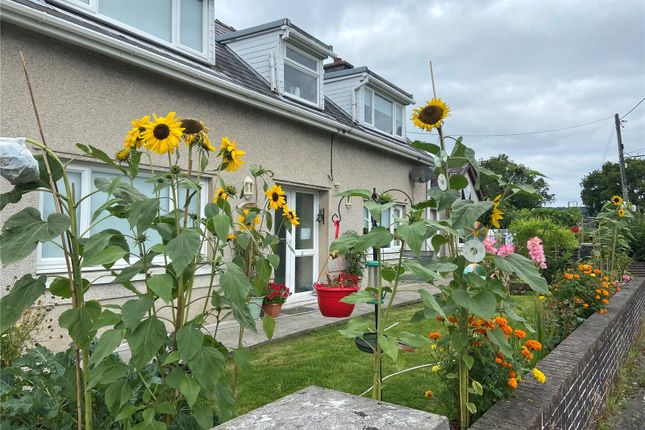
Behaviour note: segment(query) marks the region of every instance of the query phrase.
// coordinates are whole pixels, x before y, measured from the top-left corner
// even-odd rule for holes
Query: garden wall
[[[546,383],[540,384],[529,376],[516,391],[514,398],[501,401],[491,408],[472,426],[472,430],[494,430],[542,429],[555,430],[584,429],[592,427],[597,414],[601,411],[606,394],[634,339],[645,314],[645,278],[638,278],[626,285],[611,299],[607,314],[594,314],[536,366],[547,375]]]

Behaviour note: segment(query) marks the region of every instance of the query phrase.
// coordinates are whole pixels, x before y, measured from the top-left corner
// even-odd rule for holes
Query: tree
[[[537,190],[537,194],[532,194],[521,192],[510,197],[506,202],[510,209],[533,209],[554,201],[554,194],[549,194],[549,186],[545,179],[537,172],[523,165],[510,160],[506,154],[500,154],[488,159],[479,161],[480,165],[500,175],[505,182],[511,182],[521,185],[526,185],[532,187]],[[485,195],[492,198],[504,192],[504,188],[495,181],[483,179],[481,188]]]
[[[589,210],[589,215],[594,215],[599,212],[604,203],[611,199],[613,195],[622,195],[620,177],[620,173],[618,163],[610,162],[606,162],[600,170],[595,170],[587,174],[582,180],[580,184],[582,188],[581,195],[581,199],[583,203]],[[626,162],[626,177],[629,200],[638,207],[642,207],[645,203],[645,160],[639,159],[628,159]]]

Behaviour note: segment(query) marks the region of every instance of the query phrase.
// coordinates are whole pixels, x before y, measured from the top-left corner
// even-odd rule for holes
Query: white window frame
[[[203,0],[202,27],[202,52],[191,47],[181,44],[180,29],[180,13],[181,9],[180,4],[181,0],[172,0],[171,25],[171,41],[168,41],[125,23],[99,13],[99,1],[110,1],[108,0],[89,0],[89,5],[79,0],[56,0],[56,2],[66,5],[84,13],[91,15],[105,22],[116,26],[142,37],[178,51],[203,60],[209,60],[209,42],[210,27],[214,26],[214,21],[211,23],[209,18],[213,0]]]
[[[388,229],[393,235],[396,230],[396,224],[394,219],[395,217],[401,218],[405,216],[406,205],[398,203],[396,205],[388,209],[390,218],[390,223]],[[392,240],[389,245],[389,246],[382,248],[383,251],[388,252],[396,252],[400,251],[401,247],[401,242],[397,240]],[[367,208],[363,207],[363,224],[367,221],[368,227],[368,231],[371,231],[373,223],[372,222],[373,217]],[[400,215],[394,215],[397,210],[400,211]],[[365,218],[366,210],[369,218]]]
[[[322,101],[321,91],[323,83],[322,74],[322,60],[312,55],[292,44],[283,43],[282,55],[284,64],[282,68],[282,77],[283,95],[305,104],[319,108],[321,107],[321,99]],[[290,93],[286,90],[285,69],[284,65],[288,65],[303,73],[315,78],[317,83],[316,90],[317,99],[315,103],[303,98]],[[317,72],[287,57],[287,47],[316,62],[317,68]]]
[[[406,135],[405,118],[405,106],[395,101],[372,88],[364,87],[363,91],[363,123],[370,128],[380,133],[393,136],[397,138],[404,139]],[[376,95],[392,103],[392,109],[391,113],[392,119],[392,133],[389,133],[376,127],[374,118],[375,114],[375,101]],[[372,95],[371,118],[370,122],[365,121],[365,103],[366,95],[368,92]],[[396,116],[397,108],[400,108],[402,112],[402,124],[401,135],[396,134]]]
[[[82,197],[90,193],[93,187],[92,180],[92,172],[98,172],[114,174],[116,171],[108,167],[91,165],[83,165],[76,163],[72,163],[66,168],[70,172],[81,173],[81,184],[80,196]],[[42,244],[38,243],[37,250],[36,269],[37,273],[61,273],[66,271],[66,266],[64,257],[52,257],[46,258],[42,256]],[[91,198],[86,198],[81,203],[79,220],[78,218],[79,233],[85,232],[84,237],[88,237],[90,233],[88,229],[91,224],[92,211],[91,210]],[[202,178],[201,183],[202,187],[200,193],[200,210],[201,216],[204,216],[204,210],[205,206],[209,201],[208,197],[209,193],[209,178]],[[39,210],[42,215],[44,208],[44,200],[47,193],[43,191],[39,193]],[[81,268],[83,272],[106,271],[102,266]],[[118,269],[126,267],[132,264],[122,260],[117,261],[112,268]],[[157,256],[153,261],[154,264],[164,264],[163,257]],[[140,171],[139,176],[148,178],[153,175],[148,172]],[[204,255],[207,251],[205,243],[201,251]],[[136,257],[131,256],[130,261],[136,261]]]

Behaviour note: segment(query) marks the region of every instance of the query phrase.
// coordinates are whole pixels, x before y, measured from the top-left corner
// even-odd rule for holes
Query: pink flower
[[[497,255],[503,257],[505,257],[515,252],[515,248],[513,244],[509,243],[502,246],[497,250]]]
[[[494,245],[495,245],[496,241],[495,239],[490,237],[491,236],[487,236],[483,242],[486,252],[495,255],[497,254],[497,250]]]
[[[538,264],[540,268],[545,269],[547,268],[543,245],[542,244],[542,240],[537,236],[532,238],[527,241],[527,248],[530,256],[533,261]]]
[[[494,255],[499,255],[497,256],[505,257],[515,252],[515,246],[511,243],[505,244],[498,248],[495,247],[496,239],[489,236],[487,236],[483,243],[487,253]]]
[[[627,283],[628,282],[632,280],[632,277],[630,275],[626,274],[625,273],[622,277],[623,282]]]

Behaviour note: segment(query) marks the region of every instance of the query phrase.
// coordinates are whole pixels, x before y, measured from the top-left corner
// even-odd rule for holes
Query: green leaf
[[[76,144],[77,148],[89,155],[91,157],[101,161],[120,171],[125,175],[127,175],[127,171],[117,164],[115,162],[112,158],[103,151],[91,145]]]
[[[147,312],[149,311],[153,304],[153,300],[146,296],[143,296],[137,299],[132,299],[126,302],[123,306],[121,315],[126,328],[133,331],[143,319]]]
[[[255,330],[255,322],[252,318],[246,300],[248,294],[252,287],[248,279],[240,267],[233,263],[226,263],[227,270],[220,275],[220,284],[225,296],[229,300],[234,316],[238,322],[248,328]]]
[[[159,210],[159,199],[155,198],[148,198],[148,199],[136,201],[129,206],[128,221],[131,228],[136,227],[138,233],[142,233],[150,227],[156,217]]]
[[[216,348],[208,346],[204,346],[187,362],[194,376],[198,382],[206,392],[206,396],[210,396],[215,390],[215,385],[222,375],[224,371],[225,363],[225,359],[222,353]]]
[[[59,322],[60,326],[67,329],[71,338],[82,348],[87,347],[96,334],[95,323],[101,312],[101,305],[96,301],[89,301],[77,308],[70,309],[62,313],[59,317]]]
[[[404,260],[401,265],[408,271],[412,272],[424,282],[428,282],[429,283],[434,281],[444,279],[441,275],[423,266],[418,262],[414,260]]]
[[[472,383],[472,387],[474,392],[478,395],[483,395],[483,386],[477,381],[473,380]]]
[[[505,301],[503,304],[504,312],[511,320],[525,323],[526,319],[516,313],[515,309],[516,309],[513,304]]]
[[[435,234],[437,235],[432,236],[431,242],[432,248],[433,248],[435,252],[439,252],[441,248],[441,246],[447,243],[448,243],[448,239],[444,236],[440,234]]]
[[[489,320],[496,310],[496,299],[494,294],[488,291],[482,291],[472,298],[464,289],[456,289],[452,291],[452,297],[455,303],[460,306],[481,317],[483,320]]]
[[[269,254],[267,257],[267,258],[271,265],[274,269],[278,269],[280,262],[280,257],[277,255],[273,254]]]
[[[468,355],[467,355],[463,357],[463,360],[466,365],[469,368],[467,369],[472,369],[472,367],[474,363],[474,359],[472,356]]]
[[[407,332],[408,331],[404,331],[399,333],[399,341],[404,344],[415,348],[419,348],[427,345],[431,343],[431,342],[427,337]]]
[[[376,295],[368,291],[363,290],[359,290],[347,296],[343,297],[340,301],[344,303],[351,304],[364,303],[368,303],[376,300]]]
[[[456,352],[459,353],[468,345],[469,339],[467,334],[460,331],[454,331],[450,337],[452,345]]]
[[[489,338],[494,344],[498,346],[500,350],[505,356],[509,358],[513,356],[513,351],[508,342],[505,334],[500,328],[496,328],[493,330],[488,331]]]
[[[192,414],[195,419],[202,430],[207,430],[213,427],[213,412],[211,408],[208,404],[196,403],[192,408]]]
[[[4,331],[13,326],[20,318],[24,311],[32,305],[46,290],[46,276],[41,276],[35,279],[32,275],[28,274],[18,280],[11,289],[9,293],[0,299],[0,332],[4,333]]]
[[[175,407],[171,402],[166,400],[158,404],[156,408],[156,412],[160,414],[175,415],[177,412]]]
[[[252,370],[252,359],[251,354],[249,349],[244,347],[238,347],[233,353],[233,360],[235,364],[239,367],[241,371],[248,371]]]
[[[263,330],[268,339],[272,339],[274,334],[276,324],[274,319],[269,315],[265,314],[263,318],[262,327],[263,325]]]
[[[124,257],[128,252],[125,250],[117,246],[109,246],[98,253],[94,255],[89,258],[84,258],[81,267],[106,266],[110,266],[116,262]]]
[[[495,256],[494,261],[495,265],[504,272],[516,274],[520,279],[528,284],[530,288],[537,292],[544,294],[548,294],[548,285],[546,281],[539,273],[537,268],[533,262],[520,254],[515,253],[504,257]]]
[[[439,146],[431,143],[418,141],[414,141],[409,145],[411,146],[418,149],[426,151],[438,156],[440,154],[441,150]]]
[[[235,401],[233,393],[229,384],[222,382],[218,382],[216,386],[215,397],[221,420],[225,421],[235,417]]]
[[[450,257],[433,257],[429,264],[424,265],[429,269],[437,272],[442,273],[452,272],[458,269],[457,265],[451,261]]]
[[[126,330],[120,329],[110,329],[103,333],[98,341],[90,359],[90,365],[96,366],[102,362],[102,360],[116,350],[116,348],[121,344]]]
[[[399,349],[397,340],[384,335],[380,335],[378,339],[378,345],[382,348],[386,355],[387,355],[394,361],[396,361],[398,357]]]
[[[190,360],[199,350],[202,346],[204,339],[204,335],[200,329],[190,324],[184,326],[177,331],[176,336],[178,349],[183,360],[186,361]]]
[[[59,297],[66,298],[71,298],[71,291],[68,278],[56,277],[49,286],[49,290],[51,294]]]
[[[441,191],[439,188],[430,188],[427,193],[429,197],[433,199],[436,203],[436,210],[441,211],[450,208],[454,201],[460,198],[460,194],[458,191],[454,190]]]
[[[451,189],[456,190],[460,190],[466,188],[468,185],[468,181],[465,176],[461,175],[452,175],[449,179],[449,185]]]
[[[435,312],[444,318],[447,318],[443,310],[439,304],[436,300],[433,294],[431,294],[428,290],[420,289],[418,291],[420,295],[422,301],[425,307]]]
[[[366,234],[361,236],[357,245],[354,250],[357,254],[371,248],[379,248],[384,247],[389,245],[393,238],[393,236],[387,228],[381,227],[376,227]]]
[[[105,403],[108,409],[113,416],[116,416],[124,405],[128,403],[132,395],[132,390],[129,384],[122,381],[112,383],[105,391]]]
[[[224,213],[219,213],[212,218],[214,229],[217,236],[222,242],[226,242],[229,229],[231,223],[231,219]]]
[[[173,294],[174,280],[172,276],[166,273],[162,274],[154,275],[149,278],[147,282],[148,287],[158,296],[167,303],[171,302],[173,298]]]
[[[464,157],[451,157],[447,160],[446,164],[449,169],[455,168],[459,168],[463,166],[467,163],[468,163],[468,159]],[[460,175],[451,175],[449,180],[452,180],[452,178],[458,176],[462,176]],[[452,188],[455,189],[457,188]]]
[[[492,207],[492,202],[484,201],[475,203],[470,200],[460,200],[453,203],[452,207],[451,224],[453,229],[472,228],[473,225],[478,218]]]
[[[336,194],[336,197],[350,196],[355,197],[360,197],[366,199],[371,199],[372,192],[368,190],[364,189],[351,189],[340,193]]]
[[[172,265],[177,273],[181,273],[199,252],[200,248],[200,236],[192,230],[182,230],[179,235],[171,240],[167,246],[168,255],[172,261]]]
[[[128,337],[128,343],[132,352],[132,356],[129,363],[140,370],[155,356],[161,346],[165,343],[167,334],[164,325],[157,317],[153,316],[143,321],[142,321]]]
[[[201,389],[200,384],[191,377],[186,375],[181,381],[180,386],[180,391],[185,397],[187,404],[192,408],[198,396]]]
[[[89,383],[89,388],[92,388],[99,384],[106,385],[116,382],[126,376],[129,370],[129,366],[123,363],[114,363],[110,364],[97,365],[90,374]]]
[[[475,414],[477,411],[476,405],[473,403],[468,402],[466,405],[467,408],[470,413]]]
[[[381,203],[377,203],[371,200],[366,200],[363,205],[370,213],[379,225],[381,222],[381,216],[384,211],[388,210],[396,205],[396,202],[394,201],[382,204]],[[388,225],[383,227],[389,227]]]
[[[167,355],[162,364],[164,366],[175,363],[175,362],[179,361],[181,357],[179,352],[177,351],[172,351]]]
[[[362,337],[364,333],[368,331],[370,326],[370,322],[364,318],[360,317],[354,317],[349,320],[346,329],[337,331],[341,334],[341,336],[349,338]]]
[[[410,224],[404,223],[398,224],[397,233],[406,243],[410,248],[418,256],[421,249],[425,241],[428,230],[427,225],[422,221],[418,221]]]

